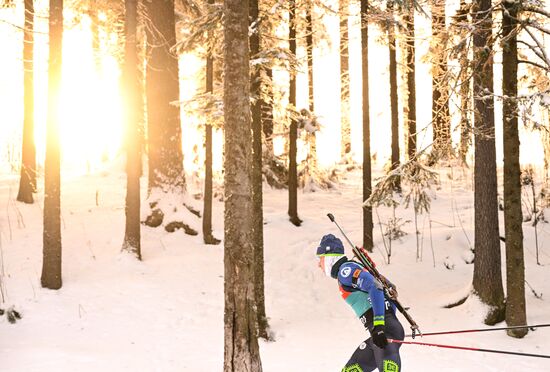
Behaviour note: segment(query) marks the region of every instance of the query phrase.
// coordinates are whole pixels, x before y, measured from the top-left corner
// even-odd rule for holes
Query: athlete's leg
[[[390,343],[383,350],[375,346],[374,345],[373,350],[377,366],[380,372],[401,372],[401,361],[399,353],[400,344]]]
[[[372,347],[377,366],[380,372],[401,372],[401,361],[399,351],[401,344],[397,343],[389,343],[383,350],[374,345]],[[404,339],[404,331],[402,326],[395,316],[391,315],[392,316],[386,316],[385,333],[388,338],[402,340]]]
[[[371,339],[369,338],[359,345],[349,360],[346,365],[342,370],[342,372],[371,372],[377,368],[376,362],[373,351],[373,345]]]

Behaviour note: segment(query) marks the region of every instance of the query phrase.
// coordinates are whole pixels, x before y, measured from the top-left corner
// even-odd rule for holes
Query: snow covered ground
[[[38,371],[221,371],[223,362],[223,246],[205,246],[200,235],[192,238],[181,231],[170,234],[161,229],[142,228],[143,263],[120,253],[124,230],[125,175],[111,170],[103,173],[62,179],[63,288],[58,291],[44,290],[40,285],[42,238],[42,179],[34,206],[15,202],[19,178],[5,174],[0,177],[0,216],[1,260],[0,272],[7,297],[5,305],[14,305],[24,317],[15,324],[9,324],[5,316],[0,318],[0,372]],[[262,364],[265,372],[298,371],[339,371],[356,347],[368,336],[350,309],[341,299],[335,281],[325,277],[318,269],[314,253],[321,236],[329,232],[341,237],[336,227],[325,215],[331,212],[355,244],[361,244],[361,195],[360,172],[356,171],[347,175],[335,190],[299,194],[299,213],[304,222],[302,227],[293,227],[287,219],[287,192],[264,187],[266,308],[275,342],[261,342]],[[402,302],[424,332],[485,327],[482,323],[484,308],[474,297],[455,309],[443,308],[469,291],[474,266],[465,262],[470,259],[469,245],[473,244],[473,197],[471,177],[449,168],[440,170],[442,185],[434,194],[430,216],[419,216],[419,224],[422,259],[416,260],[417,249],[413,222],[404,223],[403,230],[409,234],[392,244],[391,264],[384,263],[384,247],[375,213],[375,259],[381,272],[397,284]],[[403,371],[550,371],[550,359],[535,358],[411,345],[404,345],[402,349]],[[550,270],[550,226],[542,223],[538,228],[541,266],[535,263],[534,227],[524,224],[526,280],[543,298],[538,300],[527,287],[528,323],[533,324],[550,323]],[[509,337],[502,331],[426,337],[419,341],[550,355],[550,328],[540,328],[520,340]],[[214,206],[215,237],[223,238],[223,203],[217,201]],[[413,221],[412,210],[400,207],[395,214],[404,220]],[[379,207],[380,222],[387,222],[392,211]],[[407,322],[399,316],[407,332]]]

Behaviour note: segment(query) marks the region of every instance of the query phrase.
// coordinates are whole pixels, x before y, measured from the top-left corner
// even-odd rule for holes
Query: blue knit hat
[[[331,234],[326,234],[328,235],[323,236],[321,240],[318,248],[316,254],[319,255],[344,255],[344,247],[342,241],[338,238]]]

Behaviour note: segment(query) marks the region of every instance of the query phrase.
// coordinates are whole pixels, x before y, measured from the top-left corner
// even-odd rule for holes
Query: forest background
[[[5,1],[1,10],[0,29],[7,51],[2,58],[0,94],[5,105],[0,140],[2,161],[1,274],[3,354],[13,370],[36,369],[44,359],[52,369],[62,367],[62,356],[90,370],[102,362],[122,371],[142,364],[132,345],[163,339],[147,370],[216,370],[266,369],[337,370],[363,336],[360,329],[348,343],[347,330],[361,328],[348,322],[316,271],[312,251],[323,234],[334,229],[325,214],[341,216],[357,244],[366,247],[396,282],[423,326],[453,328],[458,318],[465,327],[506,323],[511,326],[544,322],[545,209],[548,205],[548,111],[547,4],[535,2],[381,3],[354,2],[141,2],[85,1],[65,2]],[[536,353],[549,348],[540,333],[521,329],[502,334],[472,340],[492,346]],[[101,353],[111,354],[113,336],[127,346],[128,359],[100,356],[88,349],[102,337],[110,340]],[[414,370],[434,368],[433,350],[414,352],[411,345],[404,354]],[[165,317],[151,330],[145,318],[137,324],[126,314],[137,313],[135,298],[144,298],[145,317],[161,310]],[[314,356],[325,336],[347,341],[336,347],[337,359]],[[508,359],[484,357],[498,371],[510,367]],[[197,284],[200,269],[211,264],[216,274]],[[467,370],[480,363],[474,356],[452,370]],[[87,317],[85,307],[100,309],[107,319]],[[169,329],[177,323],[182,344],[172,342]],[[74,355],[65,340],[74,340],[77,327],[80,341]],[[452,353],[438,350],[442,365],[451,365]],[[292,288],[303,282],[314,283],[302,296]],[[52,332],[59,335],[52,347],[45,344]],[[539,360],[519,361],[526,367],[541,365]],[[111,288],[113,278],[122,279],[116,291]],[[27,333],[42,329],[32,343]],[[325,335],[316,327],[330,323]],[[55,331],[44,327],[50,317]],[[429,239],[431,262],[425,257]],[[82,298],[96,299],[84,307]],[[136,328],[129,345],[128,330]],[[55,295],[39,287],[60,290]],[[80,226],[71,231],[68,220]],[[283,293],[289,303],[277,301]]]

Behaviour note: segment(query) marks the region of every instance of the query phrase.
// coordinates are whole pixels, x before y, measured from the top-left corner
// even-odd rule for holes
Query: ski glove
[[[375,345],[382,349],[384,349],[388,344],[388,342],[386,336],[384,332],[384,326],[380,325],[376,325],[371,332],[372,340]]]

